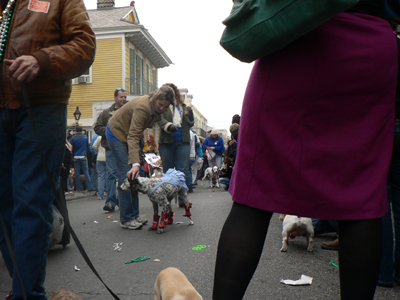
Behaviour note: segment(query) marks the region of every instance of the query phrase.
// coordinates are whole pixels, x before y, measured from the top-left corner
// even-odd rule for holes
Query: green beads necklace
[[[4,58],[4,54],[6,46],[7,39],[9,35],[9,30],[11,22],[11,18],[13,13],[14,5],[15,7],[16,0],[9,0],[9,1],[6,7],[3,11],[2,15],[0,18],[0,63]]]

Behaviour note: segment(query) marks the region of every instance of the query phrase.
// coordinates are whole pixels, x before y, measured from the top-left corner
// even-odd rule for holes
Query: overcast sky
[[[233,114],[241,114],[242,101],[251,70],[252,64],[242,63],[232,57],[218,44],[224,27],[222,22],[229,14],[232,7],[232,0],[135,0],[135,6],[140,22],[150,33],[174,64],[168,67],[159,70],[159,85],[169,82],[173,82],[180,88],[188,88],[189,94],[193,95],[193,104],[208,119],[208,125],[217,128],[229,130]],[[84,0],[87,9],[96,9],[97,0]],[[115,0],[115,7],[129,6],[131,1],[127,0]]]

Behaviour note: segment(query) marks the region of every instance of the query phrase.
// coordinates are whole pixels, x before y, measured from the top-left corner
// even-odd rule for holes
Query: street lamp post
[[[77,106],[76,110],[73,114],[76,121],[76,125],[79,125],[79,120],[81,116],[81,112],[79,110],[79,106]]]

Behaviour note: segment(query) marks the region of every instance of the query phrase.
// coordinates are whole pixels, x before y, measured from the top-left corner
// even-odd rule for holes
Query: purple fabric
[[[376,17],[354,13],[341,14],[282,50],[256,62],[249,80],[242,109],[237,158],[229,190],[235,202],[274,212],[327,219],[365,219],[382,217],[387,210],[386,183],[393,142],[394,102],[397,73],[397,46],[395,37],[388,22]]]

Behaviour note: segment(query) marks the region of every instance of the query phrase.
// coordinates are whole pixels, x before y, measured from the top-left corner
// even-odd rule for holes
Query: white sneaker
[[[121,222],[120,221],[120,226],[123,228],[130,229],[134,230],[139,229],[144,226],[140,223],[136,222],[136,220],[129,220],[131,221]]]
[[[144,225],[149,221],[147,219],[141,218],[140,216],[136,218],[135,221],[143,225]]]

